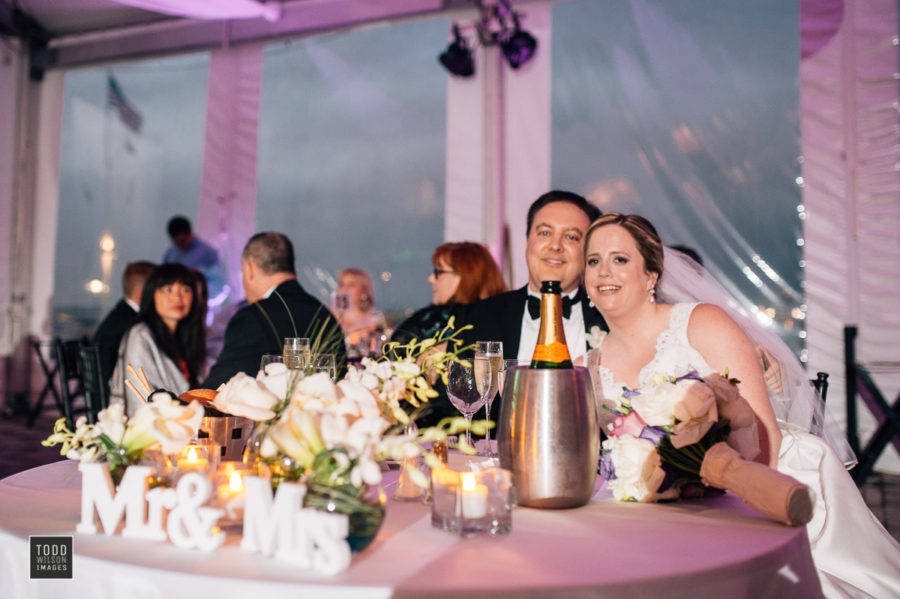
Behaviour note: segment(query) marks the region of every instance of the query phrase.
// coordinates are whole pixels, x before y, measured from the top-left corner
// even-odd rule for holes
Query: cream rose
[[[238,373],[227,382],[219,388],[215,399],[211,402],[212,406],[221,412],[247,418],[259,422],[269,420],[275,417],[275,408],[281,403],[281,398],[270,391],[262,382],[243,373]]]
[[[607,439],[603,444],[604,448],[612,451],[612,461],[616,478],[607,482],[616,500],[633,500],[641,502],[653,501],[657,497],[656,492],[664,480],[665,474],[661,467],[661,460],[655,446],[651,441],[636,437],[624,436],[618,439]]]

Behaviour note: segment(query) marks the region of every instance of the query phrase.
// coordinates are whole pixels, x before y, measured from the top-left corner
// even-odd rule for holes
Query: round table
[[[455,597],[463,596],[518,597],[727,597],[821,597],[821,592],[804,527],[791,528],[768,520],[730,494],[668,504],[642,504],[614,502],[601,483],[589,505],[569,510],[514,509],[512,533],[500,537],[462,539],[431,526],[429,505],[389,501],[385,522],[372,546],[355,556],[348,570],[330,578],[296,570],[291,564],[245,552],[239,546],[240,532],[230,534],[224,546],[211,554],[181,549],[171,544],[134,540],[117,536],[77,534],[73,531],[80,518],[80,475],[75,462],[65,461],[18,473],[0,481],[0,581],[10,597],[166,598],[180,596],[275,599],[281,597]],[[29,579],[29,535],[73,535],[73,578],[69,580]],[[386,476],[386,488],[394,480]]]

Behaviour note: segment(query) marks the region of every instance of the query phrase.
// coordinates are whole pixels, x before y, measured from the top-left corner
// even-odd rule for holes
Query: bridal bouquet
[[[774,519],[792,525],[805,524],[812,517],[812,497],[808,488],[790,477],[768,467],[751,461],[759,452],[756,418],[748,402],[739,395],[735,380],[716,374],[701,378],[695,371],[681,377],[655,376],[650,384],[623,393],[602,452],[600,474],[607,481],[616,500],[650,502],[678,498],[687,490],[702,485],[733,491],[753,508]]]
[[[158,450],[167,455],[179,453],[197,433],[203,417],[203,409],[197,401],[185,406],[163,390],[150,395],[147,402],[141,405],[132,417],[125,417],[123,404],[113,404],[98,413],[96,424],[88,424],[86,417],[82,416],[75,421],[75,431],[69,430],[64,417],[57,420],[52,434],[42,444],[49,447],[62,444],[60,453],[70,459],[86,462],[107,461],[114,484],[118,485],[126,468],[141,461],[149,452]]]

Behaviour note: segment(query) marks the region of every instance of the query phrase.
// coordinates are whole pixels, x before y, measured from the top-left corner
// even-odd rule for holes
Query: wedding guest
[[[506,291],[501,272],[489,251],[484,245],[474,242],[448,242],[437,247],[432,256],[433,271],[427,278],[432,287],[432,304],[420,309],[400,324],[394,332],[391,340],[406,343],[414,337],[420,339],[431,337],[445,326],[450,317],[462,305],[497,295]]]
[[[223,293],[228,294],[224,269],[218,251],[208,243],[198,237],[192,230],[191,222],[185,217],[180,215],[171,218],[168,223],[167,230],[172,243],[163,256],[163,263],[178,263],[201,271],[206,278],[208,287],[208,295],[212,300],[208,306],[211,311],[224,301]]]
[[[761,451],[758,459],[809,486],[815,495],[815,511],[807,529],[813,556],[826,597],[900,597],[900,547],[869,511],[841,460],[853,457],[842,437],[810,434],[821,430],[814,414],[821,415],[822,406],[811,388],[805,371],[787,346],[775,335],[728,306],[735,300],[689,257],[665,249],[653,225],[641,216],[611,213],[595,221],[585,234],[585,286],[589,297],[606,319],[610,330],[584,358],[593,380],[599,402],[616,405],[624,388],[637,388],[657,375],[681,376],[695,369],[701,376],[727,370],[729,377],[736,378],[741,395],[747,399],[758,419]],[[759,343],[779,361],[789,382],[787,397],[770,398],[755,347]]]
[[[321,339],[318,349],[323,353],[334,353],[339,376],[346,359],[346,352],[339,324],[326,307],[302,288],[296,277],[294,249],[290,240],[281,233],[263,232],[253,236],[244,247],[241,265],[243,286],[248,304],[236,312],[226,327],[223,349],[201,387],[215,389],[240,371],[255,376],[258,371],[262,355],[268,353],[281,354],[285,337],[310,337],[316,350],[316,339]]]
[[[377,331],[383,331],[390,326],[383,312],[374,308],[375,299],[373,283],[368,273],[364,270],[356,268],[346,268],[339,273],[334,302],[335,314],[342,328],[347,346],[351,349],[362,347],[367,350],[370,337]]]
[[[202,306],[196,291],[197,280],[191,270],[181,264],[164,264],[153,270],[145,282],[142,294],[138,322],[127,331],[120,344],[117,362],[110,381],[110,403],[125,401],[127,413],[132,414],[143,400],[126,386],[127,365],[131,365],[135,370],[142,369],[152,389],[165,389],[177,395],[197,385],[205,359],[205,331],[202,319]]]
[[[99,347],[101,379],[106,386],[115,367],[120,343],[127,330],[137,323],[143,287],[147,278],[156,266],[153,262],[139,261],[127,264],[122,275],[123,296],[100,323],[92,339],[92,344]]]

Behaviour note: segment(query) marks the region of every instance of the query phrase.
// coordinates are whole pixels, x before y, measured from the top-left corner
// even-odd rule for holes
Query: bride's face
[[[645,272],[645,262],[634,239],[626,229],[618,225],[607,225],[595,230],[588,241],[585,271],[585,286],[589,297],[602,313],[611,314],[635,308],[649,303],[649,290],[654,287],[658,275]]]

